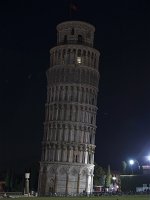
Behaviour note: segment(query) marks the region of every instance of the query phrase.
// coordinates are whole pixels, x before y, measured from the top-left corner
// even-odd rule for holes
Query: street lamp
[[[114,192],[117,192],[119,187],[117,181],[118,183],[117,178],[115,175],[113,175],[112,180],[113,188],[112,188]]]
[[[135,161],[131,159],[130,161],[129,159],[129,163],[131,167],[131,170],[133,176],[133,167],[132,166],[134,165]]]
[[[112,178],[113,182],[113,186],[114,185],[116,181],[116,177],[114,175]]]

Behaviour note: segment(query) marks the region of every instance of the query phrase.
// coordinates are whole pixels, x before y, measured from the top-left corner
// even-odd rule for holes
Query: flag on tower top
[[[70,7],[73,11],[77,11],[78,10],[77,5],[76,5],[72,3],[71,3]]]

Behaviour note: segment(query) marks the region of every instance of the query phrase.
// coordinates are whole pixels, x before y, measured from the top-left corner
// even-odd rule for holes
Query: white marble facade
[[[42,155],[40,164],[40,168],[38,190],[39,195],[43,196],[48,195],[51,193],[63,193],[68,194],[91,193],[93,189],[94,154],[95,150],[96,116],[97,108],[97,98],[99,78],[99,73],[98,69],[99,63],[99,52],[93,48],[94,33],[95,29],[93,26],[87,23],[79,21],[68,21],[62,23],[57,26],[57,46],[56,46],[50,50],[50,66],[47,72],[47,98],[45,106],[45,113],[44,134],[42,144]]]

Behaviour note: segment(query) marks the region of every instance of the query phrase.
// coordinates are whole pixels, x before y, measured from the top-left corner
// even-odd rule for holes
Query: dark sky
[[[95,46],[101,53],[99,66],[101,77],[99,86],[98,105],[99,108],[97,118],[96,149],[95,158],[96,162],[105,167],[109,164],[114,169],[118,169],[121,161],[130,158],[135,158],[141,161],[150,151],[150,10],[150,5],[148,0],[135,1],[133,0],[96,0],[90,1],[80,0],[73,0],[77,7],[77,11],[72,14],[72,18],[69,17],[69,0],[42,1],[36,0],[32,0],[28,1],[24,0],[1,0],[0,3],[0,168],[16,167],[18,169],[40,160],[41,154],[41,142],[43,133],[44,111],[44,106],[46,99],[46,77],[45,73],[49,66],[49,49],[56,45],[56,25],[63,21],[70,20],[80,20],[88,22],[92,24],[96,27],[95,38]]]

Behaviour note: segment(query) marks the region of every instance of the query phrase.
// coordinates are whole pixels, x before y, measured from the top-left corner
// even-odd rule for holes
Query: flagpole
[[[69,18],[71,19],[73,16],[73,12],[76,11],[77,11],[77,7],[74,3],[73,0],[70,0],[69,3]]]

